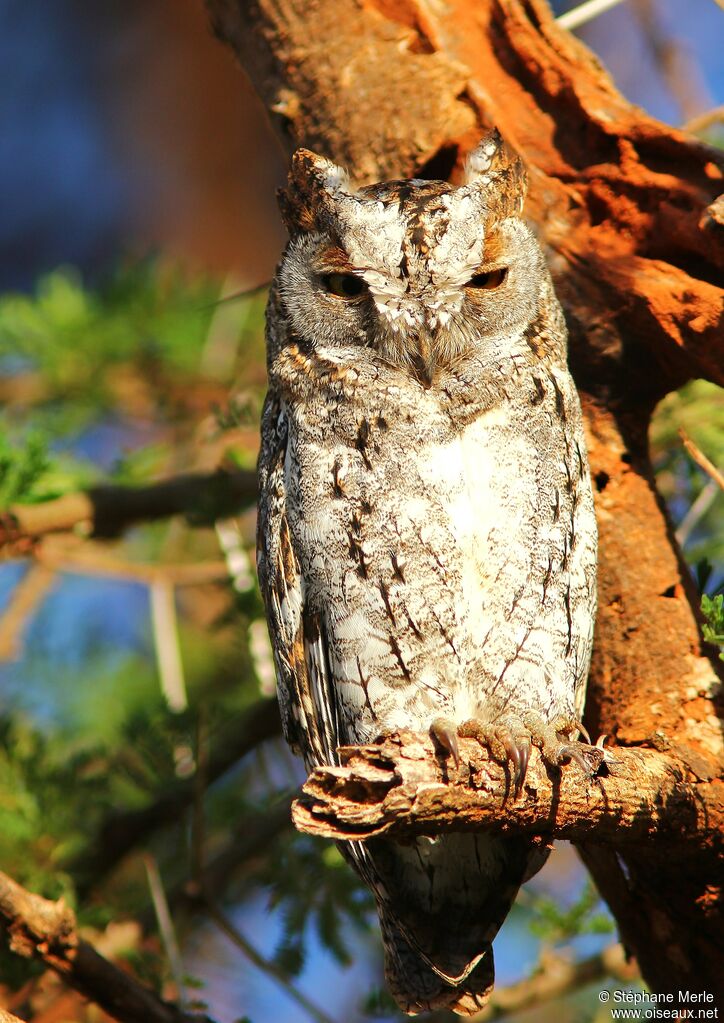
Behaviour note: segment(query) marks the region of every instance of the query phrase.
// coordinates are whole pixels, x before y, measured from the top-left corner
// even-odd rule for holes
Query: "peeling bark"
[[[522,793],[515,798],[505,766],[495,762],[473,739],[459,739],[461,761],[457,767],[447,755],[441,757],[429,737],[403,732],[367,746],[340,748],[341,766],[315,768],[293,806],[293,819],[299,830],[337,840],[364,840],[386,833],[404,839],[414,835],[483,829],[498,834],[522,832],[548,840],[557,838],[580,842],[588,840],[618,849],[647,847],[654,836],[660,845],[679,844],[686,835],[696,832],[703,846],[720,852],[723,841],[724,805],[707,783],[687,781],[683,770],[668,756],[652,750],[621,749],[607,755],[596,777],[586,777],[579,764],[570,764],[557,771],[547,770],[537,751],[533,751]]]
[[[593,54],[554,21],[543,0],[450,0],[443,9],[431,0],[255,0],[206,0],[214,30],[232,46],[267,106],[287,150],[303,144],[351,168],[360,182],[410,175],[456,179],[468,149],[494,123],[526,160],[532,184],[527,213],[539,226],[569,325],[571,366],[584,402],[600,533],[599,614],[586,720],[592,733],[608,732],[620,746],[653,748],[696,794],[706,820],[720,816],[723,760],[719,669],[699,636],[697,598],[654,485],[646,447],[650,411],[662,396],[695,376],[724,384],[724,295],[720,286],[724,261],[724,166],[718,153],[681,132],[656,122],[620,95]],[[722,875],[697,815],[685,842],[664,841],[662,816],[645,848],[586,843],[582,854],[653,990],[702,989],[721,993]]]

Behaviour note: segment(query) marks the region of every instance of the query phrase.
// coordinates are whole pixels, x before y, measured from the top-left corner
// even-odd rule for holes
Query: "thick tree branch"
[[[255,502],[257,493],[256,473],[240,470],[232,472],[218,470],[210,473],[189,473],[140,487],[106,485],[92,488],[87,491],[68,494],[54,500],[31,505],[16,504],[0,515],[0,554],[22,554],[27,552],[37,538],[50,533],[69,531],[82,526],[95,536],[112,537],[135,523],[182,514],[198,521],[210,521],[236,514],[244,507]]]
[[[27,958],[39,959],[61,976],[67,984],[97,1004],[121,1023],[214,1023],[208,1017],[188,1014],[164,1001],[125,972],[98,954],[89,944],[78,937],[74,913],[63,901],[52,902],[27,891],[5,874],[0,873],[0,917],[6,925],[10,950]]]
[[[680,842],[685,835],[696,833],[703,845],[713,849],[723,845],[724,806],[713,797],[708,785],[686,777],[686,770],[666,754],[644,749],[618,749],[608,752],[598,775],[589,779],[577,763],[566,764],[559,772],[547,770],[537,750],[533,751],[522,794],[514,799],[505,770],[474,740],[460,739],[461,763],[457,766],[437,751],[430,737],[403,732],[372,745],[340,749],[341,767],[320,767],[311,774],[293,808],[293,821],[301,830],[328,838],[362,840],[383,834],[402,836],[448,831],[481,830],[492,833],[522,832],[535,836],[624,847],[645,845],[655,836],[658,843]]]

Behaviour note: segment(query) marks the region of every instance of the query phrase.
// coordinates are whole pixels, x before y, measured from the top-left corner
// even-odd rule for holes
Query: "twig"
[[[0,521],[0,547],[20,547],[24,541],[50,533],[69,531],[81,526],[98,536],[114,536],[136,522],[153,520],[179,514],[189,515],[204,521],[212,521],[221,516],[229,516],[256,500],[257,489],[255,472],[241,470],[229,472],[219,470],[211,473],[193,473],[181,475],[142,487],[102,486],[63,496],[54,500],[32,505],[13,505]]]
[[[655,11],[653,0],[632,0],[632,9],[640,25],[644,39],[650,48],[653,58],[672,97],[679,106],[683,120],[693,118],[702,108],[706,109],[711,103],[711,99],[704,85],[697,65],[679,38],[669,33],[662,21]]]
[[[130,561],[110,555],[103,544],[69,537],[45,536],[32,551],[35,561],[57,572],[126,579],[152,585],[158,580],[178,586],[192,586],[225,581],[229,578],[226,562],[220,560],[183,563],[163,562],[147,563]]]
[[[683,428],[679,428],[678,433],[685,448],[691,457],[710,478],[718,484],[719,488],[724,489],[724,475],[708,458],[689,437]]]
[[[0,660],[13,660],[21,657],[23,635],[28,622],[51,588],[56,577],[54,571],[43,565],[37,564],[31,566],[21,581],[14,587],[8,604],[0,618]]]
[[[689,119],[683,126],[683,130],[693,134],[698,134],[715,124],[724,122],[724,104]]]
[[[185,1000],[184,973],[183,963],[168,902],[156,859],[150,853],[145,853],[143,857],[152,901],[160,935],[164,946],[176,988],[176,997],[183,1002]]]
[[[617,848],[645,843],[655,834],[657,843],[680,842],[685,834],[696,832],[703,842],[722,843],[721,821],[710,811],[717,801],[704,783],[695,786],[683,780],[683,770],[673,758],[651,749],[615,749],[615,758],[604,762],[597,777],[588,777],[577,763],[566,764],[560,771],[547,771],[537,750],[533,750],[522,797],[512,798],[507,771],[473,740],[460,740],[461,766],[441,756],[429,737],[401,731],[370,746],[340,748],[341,766],[314,769],[293,807],[293,819],[299,830],[329,838],[362,840],[385,833],[404,835],[485,829],[492,833],[514,833],[601,843],[615,843]]]
[[[270,846],[280,834],[291,827],[291,797],[286,797],[263,812],[246,814],[235,827],[233,832],[221,850],[202,862],[201,868],[192,865],[192,880],[184,879],[171,886],[166,894],[172,913],[181,910],[193,911],[198,909],[199,894],[202,890],[213,898],[225,889],[228,879],[259,859],[266,859]],[[135,915],[137,920],[143,930],[153,927],[154,918],[150,910],[146,909]]]
[[[305,996],[276,964],[262,956],[254,946],[238,931],[221,910],[212,900],[203,898],[203,904],[210,918],[216,925],[244,954],[255,967],[278,982],[289,996],[299,1004],[307,1013],[310,1017],[320,1023],[336,1023],[325,1012]]]
[[[686,545],[692,533],[699,522],[707,512],[719,494],[719,490],[716,483],[713,479],[708,479],[697,497],[687,511],[676,530],[675,535],[677,541],[682,548]]]
[[[187,709],[188,703],[179,641],[174,586],[162,577],[153,582],[150,588],[151,619],[161,688],[169,709],[175,713],[180,713]]]
[[[562,14],[555,19],[560,26],[568,30],[573,30],[592,20],[609,9],[619,4],[623,0],[585,0],[585,2]]]
[[[255,967],[281,984],[288,995],[292,998],[318,1023],[334,1023],[331,1019],[302,993],[296,987],[287,975],[276,964],[262,956],[228,919],[204,884],[205,874],[205,813],[203,797],[207,786],[208,756],[208,744],[204,720],[200,719],[197,737],[197,770],[192,827],[192,887],[190,893],[196,905],[201,906],[211,919],[234,943],[246,956]]]
[[[597,954],[583,959],[571,961],[560,956],[547,955],[531,975],[514,984],[495,990],[485,1008],[471,1017],[469,1023],[487,1023],[535,1006],[537,1010],[545,1003],[574,992],[597,981],[612,977],[623,982],[629,981],[639,976],[635,964],[626,963],[624,950],[620,944],[614,943]]]
[[[93,947],[78,937],[75,916],[63,900],[52,902],[27,891],[5,874],[0,872],[0,917],[6,922],[10,950],[24,957],[41,960],[63,978],[67,984],[97,1004],[121,1023],[213,1023],[207,1016],[189,1015],[143,986],[132,976],[98,954]]]
[[[228,570],[234,589],[241,594],[253,588],[255,578],[248,553],[244,546],[238,516],[230,520],[219,519],[215,524],[215,529],[220,546],[223,552]]]

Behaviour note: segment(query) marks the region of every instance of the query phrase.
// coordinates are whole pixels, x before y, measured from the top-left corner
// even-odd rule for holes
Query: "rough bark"
[[[360,181],[409,175],[456,178],[465,154],[485,128],[495,124],[526,160],[532,184],[527,211],[540,228],[570,327],[572,368],[584,401],[600,531],[599,617],[587,712],[589,730],[609,733],[619,745],[658,749],[693,787],[706,783],[704,815],[721,812],[722,743],[716,667],[700,640],[696,597],[654,485],[647,452],[647,423],[657,399],[694,376],[724,382],[721,272],[724,261],[724,219],[721,215],[722,163],[717,153],[678,131],[657,123],[620,96],[593,54],[555,23],[543,0],[451,0],[442,8],[428,0],[206,0],[215,31],[232,46],[267,106],[288,151],[302,143],[351,168]],[[724,927],[720,879],[709,844],[695,831],[676,844],[652,836],[646,848],[586,844],[582,853],[648,983],[657,991],[702,988],[721,992],[720,942]]]
[[[615,849],[648,847],[653,838],[663,846],[679,845],[685,836],[696,833],[701,844],[718,853],[724,844],[724,805],[708,782],[692,781],[672,758],[655,750],[622,748],[607,754],[597,773],[588,777],[576,762],[557,770],[548,770],[534,749],[521,793],[517,796],[510,790],[510,778],[504,765],[495,762],[475,740],[460,739],[460,764],[440,755],[430,738],[403,731],[369,746],[340,748],[341,766],[315,768],[304,786],[302,796],[293,804],[293,819],[299,830],[337,840],[363,840],[385,833],[405,838],[416,834],[485,829],[494,833],[522,832],[548,840],[558,838],[581,842],[589,840]]]

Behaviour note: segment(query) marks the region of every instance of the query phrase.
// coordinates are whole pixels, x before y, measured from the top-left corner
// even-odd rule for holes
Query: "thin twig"
[[[181,713],[187,709],[188,704],[179,639],[174,586],[164,578],[157,578],[150,587],[151,620],[161,688],[169,708],[173,713]]]
[[[35,561],[58,573],[76,574],[135,581],[151,585],[161,582],[175,586],[194,586],[228,580],[228,570],[226,562],[219,560],[186,563],[160,562],[148,563],[131,561],[113,556],[102,543],[74,538],[53,536],[46,537],[36,545],[33,551]]]
[[[156,859],[149,853],[145,853],[143,859],[148,881],[149,888],[159,931],[166,953],[176,988],[176,996],[183,1005],[186,999],[184,980],[184,967],[168,902]]]
[[[299,991],[283,970],[260,954],[256,948],[234,927],[204,885],[205,869],[205,811],[203,799],[207,783],[207,741],[204,725],[200,723],[197,744],[197,770],[192,828],[192,845],[193,855],[192,870],[193,894],[196,904],[201,906],[218,928],[230,938],[255,967],[281,984],[288,995],[292,998],[318,1023],[335,1023],[324,1012]]]
[[[698,67],[682,40],[669,32],[654,6],[654,0],[632,0],[632,10],[640,25],[645,43],[649,46],[654,61],[672,97],[679,107],[682,119],[688,120],[711,105],[711,98],[706,89]]]
[[[622,0],[585,0],[585,2],[562,14],[555,19],[560,26],[569,30],[575,29],[599,16],[607,10],[624,1]]]
[[[721,489],[724,490],[724,475],[708,458],[698,447],[687,434],[683,428],[679,428],[678,433],[686,450],[692,458],[712,480],[716,482]]]
[[[293,999],[318,1023],[335,1023],[335,1021],[303,994],[281,969],[272,961],[261,955],[258,951],[238,930],[212,900],[204,898],[203,903],[210,918],[216,925],[244,954],[255,967],[279,983],[287,994]]]
[[[684,131],[694,134],[700,133],[715,124],[724,122],[724,104],[703,113],[693,117],[682,126]],[[724,0],[722,0],[722,6],[724,6]]]
[[[159,827],[176,822],[194,799],[196,780],[192,777],[179,779],[153,803],[146,808],[111,815],[102,825],[97,837],[77,860],[68,865],[76,878],[79,895],[83,898],[90,888],[110,873],[126,854]],[[259,744],[280,733],[280,721],[277,699],[259,700],[231,722],[228,729],[215,740],[213,756],[209,759],[207,774],[209,784],[216,780]]]
[[[0,618],[0,660],[16,660],[22,655],[24,629],[49,592],[56,578],[55,572],[44,564],[32,564],[25,575],[12,591],[9,602]]]
[[[682,548],[686,545],[692,533],[699,522],[707,512],[720,492],[716,483],[713,479],[709,479],[688,510],[676,530],[675,535],[677,541]]]

